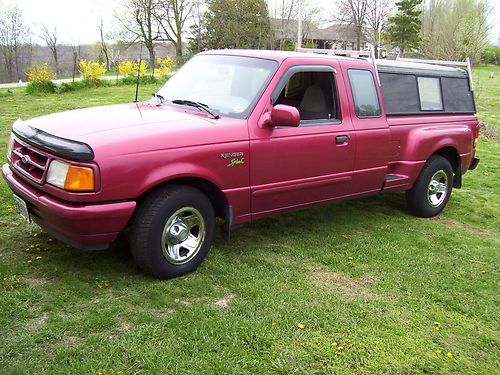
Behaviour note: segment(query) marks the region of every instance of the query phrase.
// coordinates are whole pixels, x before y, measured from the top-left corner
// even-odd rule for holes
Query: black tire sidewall
[[[197,268],[207,255],[211,247],[213,241],[215,225],[215,217],[213,208],[210,202],[206,196],[198,190],[187,186],[184,187],[180,186],[166,191],[164,195],[157,191],[154,198],[138,209],[141,211],[138,215],[147,214],[147,210],[154,209],[154,215],[150,224],[141,228],[133,228],[132,235],[137,231],[145,231],[145,237],[143,234],[144,243],[138,243],[137,239],[132,238],[132,252],[138,264],[147,272],[162,279],[176,277],[191,272]],[[161,239],[164,227],[169,218],[178,210],[185,207],[192,207],[198,210],[204,218],[206,231],[204,241],[199,251],[192,259],[185,263],[177,265],[169,262],[163,254],[161,243]],[[161,200],[160,202],[154,202],[155,198]],[[139,220],[136,225],[141,225]]]
[[[438,155],[433,155],[426,163],[423,168],[412,189],[408,190],[406,194],[408,206],[413,213],[421,217],[432,217],[438,215],[446,206],[450,198],[453,186],[453,171],[450,162],[445,158]],[[439,170],[443,170],[447,176],[447,189],[445,199],[437,206],[433,206],[429,203],[427,195],[429,184],[433,175]]]

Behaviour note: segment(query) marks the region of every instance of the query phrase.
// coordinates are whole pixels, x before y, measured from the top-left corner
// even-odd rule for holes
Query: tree
[[[370,0],[337,0],[337,8],[334,17],[335,20],[340,23],[353,25],[355,27],[356,37],[356,46],[357,50],[361,50],[361,38],[363,35],[363,30],[365,26],[367,16],[369,8]]]
[[[394,3],[393,0],[372,0],[369,4],[368,10],[366,14],[366,24],[370,41],[374,45],[377,58],[379,55],[378,50],[380,46],[381,42],[381,35],[387,24],[388,18],[392,11]]]
[[[264,0],[208,0],[208,9],[204,17],[202,37],[204,39],[206,48],[261,48],[269,46],[270,38],[270,23],[267,5]]]
[[[130,40],[131,43],[139,41],[144,44],[148,50],[150,65],[153,69],[155,65],[155,60],[154,43],[161,39],[159,26],[155,14],[157,4],[157,0],[125,0],[123,11],[117,14],[116,17],[123,27],[125,38]]]
[[[59,43],[58,42],[59,38],[56,26],[52,30],[47,27],[47,25],[42,25],[39,37],[46,43],[50,50],[54,61],[56,74],[60,74],[59,66],[58,51],[58,47]]]
[[[399,0],[396,4],[398,10],[396,14],[388,19],[389,24],[387,28],[387,34],[390,42],[395,46],[399,47],[401,55],[404,56],[405,51],[410,49],[419,47],[421,40],[420,34],[421,24],[420,16],[422,12],[419,8],[423,0]]]
[[[176,54],[178,57],[182,56],[183,51],[182,47],[182,35],[185,30],[186,21],[188,20],[192,13],[195,5],[195,2],[191,0],[167,0],[158,2],[154,12],[154,14],[160,28],[162,39],[172,42],[176,50]]]
[[[106,65],[106,70],[109,71],[110,69],[110,61],[108,44],[106,43],[105,38],[103,20],[102,16],[99,23],[98,28],[100,36],[100,55],[104,57],[104,61]]]
[[[19,62],[20,49],[28,34],[28,31],[24,24],[21,11],[18,6],[7,6],[0,10],[0,51],[4,60],[6,73],[8,80],[21,79],[20,65]]]
[[[462,60],[469,56],[474,61],[479,61],[482,53],[488,44],[489,25],[487,21],[491,8],[486,0],[432,0],[425,4],[422,15],[422,53],[430,58],[452,60]]]

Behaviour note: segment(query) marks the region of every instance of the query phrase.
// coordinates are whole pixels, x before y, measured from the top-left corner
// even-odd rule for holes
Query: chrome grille
[[[15,140],[12,155],[12,164],[16,170],[36,182],[40,184],[43,182],[49,159],[31,146],[22,144]]]

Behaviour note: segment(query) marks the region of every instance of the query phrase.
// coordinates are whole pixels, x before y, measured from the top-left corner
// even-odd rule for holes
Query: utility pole
[[[298,22],[297,41],[296,50],[302,47],[302,0],[299,0],[298,3],[299,9]]]

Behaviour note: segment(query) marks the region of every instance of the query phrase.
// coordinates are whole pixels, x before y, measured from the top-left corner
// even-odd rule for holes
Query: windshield
[[[167,102],[185,100],[206,104],[210,109],[218,114],[239,118],[245,118],[253,106],[278,65],[275,61],[257,58],[222,55],[200,55],[193,58],[188,62],[174,75],[168,81],[158,92]]]

